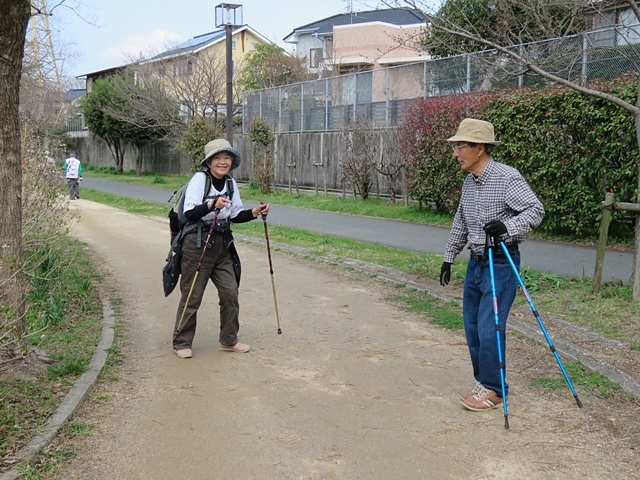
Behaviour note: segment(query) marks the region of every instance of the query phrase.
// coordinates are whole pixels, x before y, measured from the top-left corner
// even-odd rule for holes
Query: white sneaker
[[[221,344],[220,345],[220,350],[223,351],[231,352],[244,353],[248,352],[250,350],[250,346],[239,342],[232,346],[228,346]]]
[[[174,350],[175,353],[178,357],[183,358],[191,358],[193,357],[193,353],[191,349],[190,348],[186,348],[184,349]]]

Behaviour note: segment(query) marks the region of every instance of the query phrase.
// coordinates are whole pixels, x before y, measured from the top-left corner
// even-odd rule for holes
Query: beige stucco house
[[[126,71],[134,72],[137,81],[143,82],[150,77],[161,80],[169,90],[173,92],[180,107],[181,114],[186,120],[198,116],[213,116],[226,113],[226,29],[222,27],[211,32],[196,36],[184,42],[171,47],[161,53],[140,61],[86,74],[80,77],[86,77],[86,89],[89,94],[95,80]],[[234,76],[241,68],[247,54],[259,44],[273,43],[247,25],[233,27],[231,38]],[[241,93],[238,86],[234,86],[235,105],[240,105]]]
[[[140,71],[149,74],[149,69],[157,76],[163,78],[168,88],[172,89],[180,105],[181,113],[186,119],[196,116],[213,116],[219,113],[226,114],[226,30],[222,27],[184,42],[144,61],[139,64]],[[247,25],[233,28],[231,37],[233,70],[234,77],[241,69],[247,54],[255,49],[257,45],[271,42]],[[234,96],[236,105],[240,105],[241,91],[234,81]]]
[[[334,98],[341,97],[341,103],[363,103],[384,101],[385,93],[391,88],[399,92],[397,96],[401,98],[414,98],[421,94],[416,89],[414,81],[399,76],[390,84],[385,67],[410,64],[428,59],[428,55],[417,46],[416,38],[427,26],[427,20],[421,12],[407,8],[390,8],[335,15],[297,28],[283,40],[296,46],[296,56],[306,58],[309,71],[318,78],[356,73],[351,82],[340,86],[340,92],[333,91]]]
[[[320,76],[336,75],[358,71],[371,70],[385,66],[404,64],[423,60],[428,57],[410,42],[404,43],[409,38],[414,36],[427,26],[427,20],[421,12],[407,8],[390,8],[335,15],[294,29],[283,41],[294,45],[298,57],[307,59],[309,71]]]

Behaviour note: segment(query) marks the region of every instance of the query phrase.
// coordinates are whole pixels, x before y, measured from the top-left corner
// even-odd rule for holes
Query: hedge
[[[402,128],[402,147],[407,163],[408,191],[413,198],[425,202],[431,200],[439,211],[452,213],[456,210],[462,179],[466,174],[460,170],[445,139],[454,134],[461,119],[470,116],[492,122],[501,145],[493,150],[493,158],[516,168],[524,175],[544,205],[547,213],[539,231],[552,235],[568,236],[577,239],[592,239],[598,236],[601,204],[607,191],[614,191],[617,201],[635,202],[638,191],[638,147],[633,116],[622,108],[610,102],[556,86],[549,86],[538,90],[523,89],[480,96],[444,97],[440,100],[422,99],[412,108]],[[635,104],[637,84],[633,78],[621,78],[609,83],[602,82],[591,86]],[[634,214],[615,211],[610,233],[620,239],[633,239]]]

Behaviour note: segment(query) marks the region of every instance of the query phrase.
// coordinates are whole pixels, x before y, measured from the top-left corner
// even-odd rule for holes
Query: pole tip
[[[282,334],[282,330],[279,328],[277,331],[277,332],[280,336]]]
[[[509,428],[509,423],[508,418],[509,417],[505,416],[505,421],[504,428],[507,430],[509,430],[510,426]]]

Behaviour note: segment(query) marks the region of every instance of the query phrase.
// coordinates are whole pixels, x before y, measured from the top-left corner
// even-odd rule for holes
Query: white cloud
[[[100,51],[99,56],[107,60],[127,61],[133,58],[138,58],[142,56],[148,56],[159,53],[165,50],[170,46],[183,41],[182,37],[177,33],[159,29],[155,29],[149,35],[137,35],[126,38],[117,45]]]

